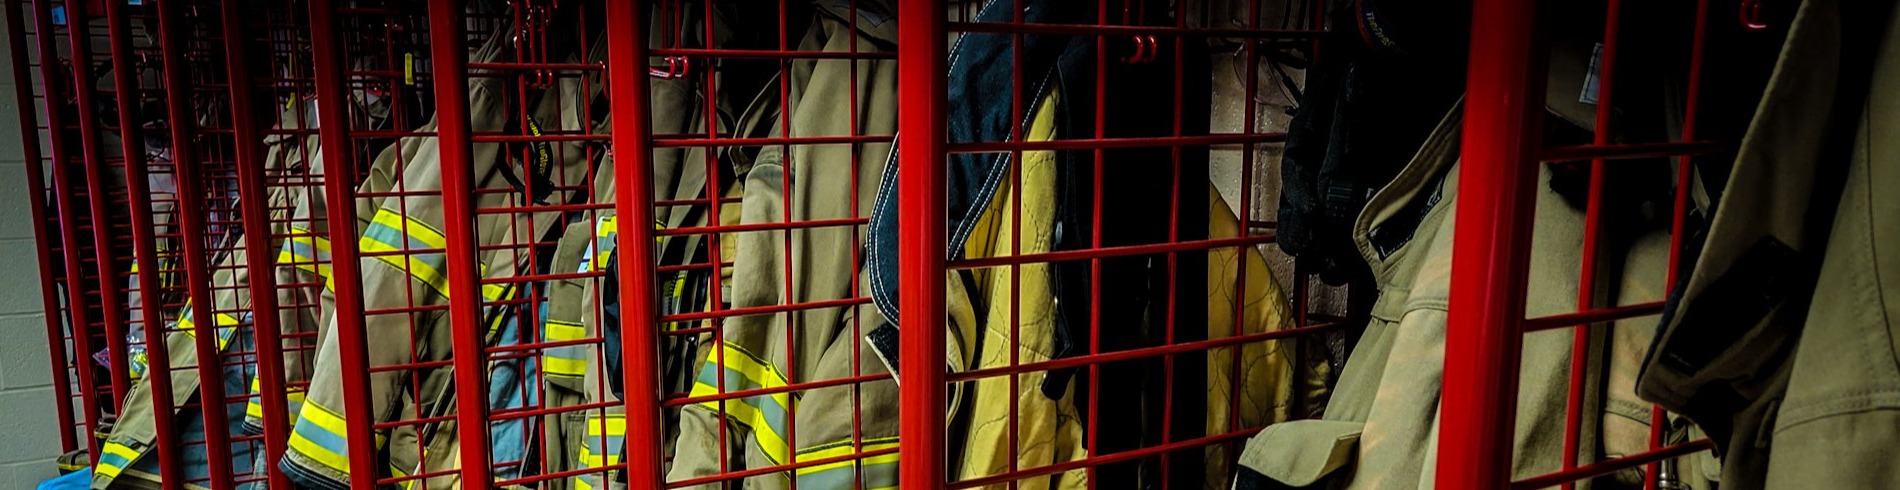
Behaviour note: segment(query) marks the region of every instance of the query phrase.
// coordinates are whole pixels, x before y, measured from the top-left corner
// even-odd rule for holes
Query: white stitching
[[[898,137],[894,133],[892,146],[888,153],[886,164],[879,187],[878,194],[874,201],[874,206],[870,232],[871,240],[875,241],[882,230],[883,204],[888,197],[890,188],[896,184],[894,179],[899,168],[895,165],[898,148]],[[868,265],[873,283],[872,294],[874,303],[892,325],[899,325],[899,318],[887,304],[890,300],[886,292],[888,287],[883,277],[881,263],[878,259],[879,254],[873,246],[872,253],[869,253]]]
[[[973,231],[976,223],[993,198],[996,190],[995,182],[1001,179],[1008,168],[997,164],[1000,162],[992,162],[992,165],[998,165],[985,181],[982,192],[972,208],[965,213],[965,221],[953,235],[948,252],[954,256],[954,251],[962,247],[963,243]],[[1039,84],[1036,95],[1026,113],[1021,125],[1027,127],[1044,100],[1050,76],[1046,74]],[[1007,160],[1014,161],[1009,158],[1014,153],[1005,153],[994,158],[998,161]]]

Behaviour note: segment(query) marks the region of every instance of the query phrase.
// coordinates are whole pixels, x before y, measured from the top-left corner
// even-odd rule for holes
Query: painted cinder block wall
[[[57,473],[54,461],[60,450],[55,402],[41,293],[31,209],[28,204],[28,191],[41,187],[27,182],[13,73],[18,68],[5,49],[0,51],[0,103],[0,490],[29,489]],[[0,24],[0,34],[4,34],[5,25]]]

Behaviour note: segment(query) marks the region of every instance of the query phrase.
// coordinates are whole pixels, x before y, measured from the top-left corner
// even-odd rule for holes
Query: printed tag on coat
[[[1595,105],[1599,100],[1599,88],[1602,52],[1604,46],[1601,42],[1594,45],[1589,65],[1579,98],[1579,102],[1586,104]]]

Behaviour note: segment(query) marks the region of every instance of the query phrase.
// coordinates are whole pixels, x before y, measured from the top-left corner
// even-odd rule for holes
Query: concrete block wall
[[[40,187],[27,182],[12,69],[20,69],[7,56],[7,50],[0,51],[0,119],[0,490],[33,489],[40,481],[57,475],[54,460],[60,452],[54,394],[39,277],[32,217],[27,198],[29,190]]]

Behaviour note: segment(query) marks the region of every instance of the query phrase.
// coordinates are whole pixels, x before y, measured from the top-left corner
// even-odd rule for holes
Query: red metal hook
[[[533,10],[538,17],[531,27],[536,38],[537,44],[542,48],[539,54],[539,61],[548,63],[548,55],[546,51],[547,42],[546,38],[547,26],[551,23],[552,16],[553,0],[549,0],[549,6],[536,6]],[[545,69],[537,72],[538,83],[535,88],[544,88],[553,86],[556,78],[554,71]]]
[[[1152,35],[1138,35],[1131,38],[1135,46],[1135,52],[1121,59],[1124,63],[1135,64],[1144,64],[1151,63],[1158,58],[1158,39]]]
[[[670,36],[662,33],[662,39],[672,37],[672,47],[684,47],[685,23],[684,8],[671,0],[662,0],[658,8],[663,16],[672,20],[666,24],[673,30]],[[666,56],[667,68],[663,70],[649,66],[648,72],[651,77],[662,79],[678,79],[686,77],[690,72],[690,60],[684,56]],[[668,43],[662,41],[663,45]]]
[[[667,58],[668,68],[663,71],[657,68],[649,67],[649,75],[655,78],[668,79],[677,79],[686,77],[690,72],[690,63],[689,59],[683,56],[671,56]]]
[[[1766,30],[1770,25],[1763,20],[1764,1],[1760,0],[1742,0],[1739,5],[1738,17],[1743,28],[1752,31],[1759,31]]]
[[[1135,45],[1135,53],[1121,59],[1122,62],[1132,64],[1144,64],[1151,63],[1157,59],[1159,48],[1157,38],[1153,35],[1136,35],[1131,38]],[[1122,23],[1126,25],[1139,25],[1141,19],[1145,18],[1146,6],[1146,0],[1132,1],[1123,6]]]

